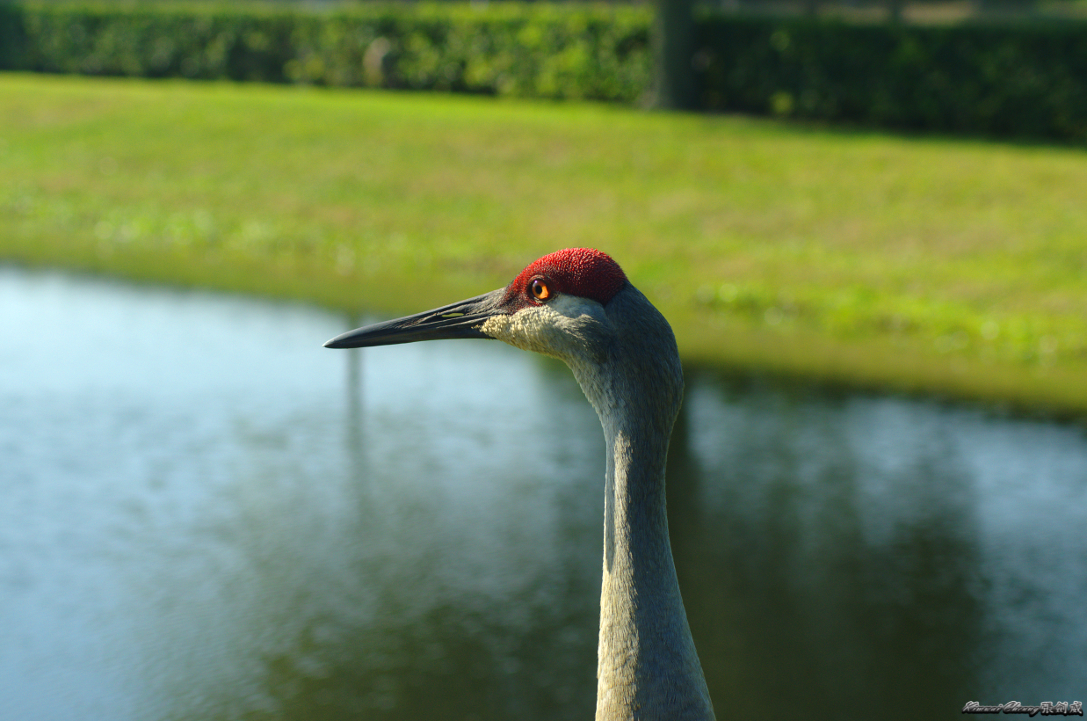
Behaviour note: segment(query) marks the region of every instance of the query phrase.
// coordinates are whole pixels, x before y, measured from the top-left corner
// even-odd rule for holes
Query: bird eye
[[[551,295],[550,289],[547,283],[542,279],[537,278],[533,280],[530,286],[530,290],[534,298],[541,301],[545,301],[549,299]]]

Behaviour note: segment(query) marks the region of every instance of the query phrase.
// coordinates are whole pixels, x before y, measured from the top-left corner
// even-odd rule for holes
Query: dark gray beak
[[[479,328],[488,318],[506,312],[500,307],[506,293],[504,288],[492,292],[425,312],[363,327],[340,335],[324,343],[327,348],[357,348],[399,344],[430,340],[466,338],[490,339]]]

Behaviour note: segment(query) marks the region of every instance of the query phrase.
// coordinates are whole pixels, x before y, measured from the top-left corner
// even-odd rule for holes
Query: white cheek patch
[[[595,301],[567,295],[561,295],[545,305],[528,307],[512,315],[490,317],[480,328],[485,334],[522,349],[561,359],[569,363],[593,354],[595,342],[608,323],[602,306]]]

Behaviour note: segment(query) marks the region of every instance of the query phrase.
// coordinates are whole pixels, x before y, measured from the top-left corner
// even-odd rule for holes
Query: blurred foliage
[[[154,77],[172,77],[456,91],[520,96],[635,101],[648,83],[650,68],[648,44],[649,10],[642,8],[528,4],[495,4],[482,9],[464,4],[366,4],[323,11],[249,4],[159,5],[54,4],[30,3],[7,6],[8,36],[21,36],[26,46],[21,58],[6,57],[7,68],[48,72]]]
[[[0,67],[43,72],[208,79],[452,91],[538,98],[588,99],[633,103],[646,96],[652,73],[649,43],[652,10],[648,6],[529,3],[480,3],[362,4],[332,7],[262,4],[86,4],[19,2],[0,6]],[[978,20],[935,26],[776,15],[704,15],[699,18],[695,63],[704,108],[904,129],[1080,141],[1087,138],[1087,47],[1087,23],[1072,20],[999,23]]]
[[[1080,22],[969,23],[947,26],[913,26],[897,24],[857,24],[800,18],[760,18],[712,17],[700,23],[702,54],[697,61],[705,70],[705,106],[711,109],[847,122],[891,128],[1074,140],[1087,140],[1087,41],[1087,24]]]
[[[22,65],[24,56],[23,41],[23,9],[14,5],[0,2],[0,68],[14,68]]]

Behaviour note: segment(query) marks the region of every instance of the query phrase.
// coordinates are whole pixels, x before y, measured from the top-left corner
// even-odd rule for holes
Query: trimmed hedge
[[[859,25],[828,21],[706,18],[700,25],[701,64],[705,69],[705,106],[710,109],[773,114],[904,129],[1075,140],[1087,140],[1087,23],[1069,21],[1026,24],[963,24],[952,26]]]
[[[575,98],[635,102],[650,81],[649,11],[641,8],[500,4],[481,9],[459,4],[384,5],[362,4],[323,13],[296,7],[240,5],[65,5],[27,3],[10,5],[17,10],[20,34],[25,48],[20,58],[6,67],[43,72],[275,82],[457,91],[552,98]]]
[[[354,5],[326,12],[289,6],[160,4],[129,6],[16,2],[0,5],[0,68],[47,72],[279,82],[452,91],[548,98],[576,98],[635,103],[648,93],[652,70],[649,46],[651,10],[645,7],[532,3]],[[1069,21],[1027,24],[964,23],[952,26],[874,25],[802,18],[707,16],[697,20],[697,52],[693,63],[705,109],[779,115],[892,128],[1087,141],[1087,23]]]
[[[0,69],[22,68],[24,57],[23,9],[14,5],[0,2]]]

